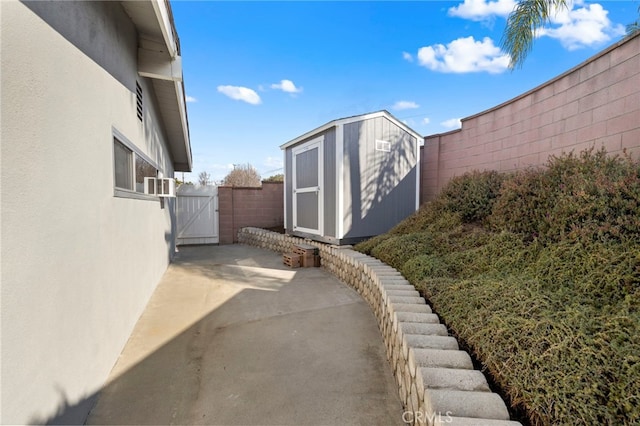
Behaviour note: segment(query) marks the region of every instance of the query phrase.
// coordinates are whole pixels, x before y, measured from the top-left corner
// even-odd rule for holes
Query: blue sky
[[[191,140],[194,162],[193,172],[184,174],[185,180],[196,182],[199,172],[207,171],[215,182],[222,180],[235,164],[252,164],[264,178],[283,172],[280,145],[331,120],[386,109],[423,136],[459,128],[459,119],[475,114],[512,98],[570,69],[623,37],[626,25],[637,18],[640,1],[572,1],[571,10],[558,13],[552,25],[542,31],[523,67],[514,71],[507,70],[508,58],[499,48],[506,17],[515,0],[305,2],[299,1],[272,2],[192,1],[173,0],[171,4],[181,43]]]

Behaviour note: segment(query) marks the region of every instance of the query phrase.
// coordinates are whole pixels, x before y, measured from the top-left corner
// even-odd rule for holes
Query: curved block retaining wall
[[[319,247],[322,265],[339,279],[353,288],[368,302],[374,313],[383,337],[388,359],[391,365],[405,409],[402,421],[416,425],[462,425],[515,426],[521,423],[509,421],[509,415],[503,400],[496,394],[491,392],[483,373],[474,369],[469,355],[459,349],[456,339],[448,335],[447,330],[416,290],[398,271],[378,260],[348,248],[341,248],[255,228],[244,228],[239,231],[238,239],[240,243],[259,247],[282,253],[289,252],[293,244],[303,243]]]

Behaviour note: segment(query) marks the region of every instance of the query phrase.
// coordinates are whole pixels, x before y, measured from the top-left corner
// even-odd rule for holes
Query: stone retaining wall
[[[348,248],[343,248],[272,232],[257,228],[242,228],[237,235],[239,243],[255,246],[282,253],[291,251],[292,245],[303,243],[318,247],[323,267],[354,289],[367,301],[374,313],[383,337],[388,359],[394,373],[400,396],[405,408],[402,420],[411,425],[460,425],[515,426],[521,423],[511,421],[505,404],[499,395],[491,392],[483,373],[474,369],[469,355],[459,349],[456,339],[448,335],[447,329],[415,289],[398,271],[378,260]]]

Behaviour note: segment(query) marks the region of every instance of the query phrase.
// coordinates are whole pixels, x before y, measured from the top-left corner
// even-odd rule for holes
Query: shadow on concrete
[[[57,387],[57,392],[60,397],[60,403],[58,409],[49,418],[43,418],[35,417],[29,420],[29,424],[60,425],[80,425],[84,424],[88,413],[95,404],[97,400],[97,393],[94,393],[83,398],[77,403],[70,403],[67,398],[67,396],[63,389]]]
[[[183,248],[161,281],[103,389],[72,404],[60,390],[62,403],[56,414],[46,419],[32,419],[33,424],[147,424],[223,424],[232,425],[295,424],[337,424],[378,425],[401,424],[402,408],[373,314],[358,294],[319,268],[288,269],[276,253],[237,245]]]

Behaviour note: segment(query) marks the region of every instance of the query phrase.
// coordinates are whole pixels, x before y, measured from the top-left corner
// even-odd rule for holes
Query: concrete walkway
[[[288,269],[277,253],[244,245],[181,247],[178,259],[168,269],[135,328],[86,424],[322,425],[402,425],[402,407],[375,318],[366,303],[351,289],[320,268]]]

